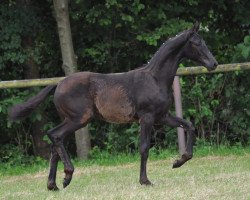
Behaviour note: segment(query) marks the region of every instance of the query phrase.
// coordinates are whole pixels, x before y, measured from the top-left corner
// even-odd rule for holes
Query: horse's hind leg
[[[66,187],[70,182],[71,181],[74,170],[73,164],[72,164],[68,155],[64,147],[63,142],[64,139],[68,134],[73,133],[77,130],[83,126],[83,124],[79,122],[75,122],[68,120],[64,120],[60,125],[49,131],[48,132],[48,136],[52,142],[52,151],[51,164],[49,177],[48,182],[48,189],[57,189],[55,181],[56,177],[56,171],[58,159],[58,154],[61,159],[64,165],[65,178],[64,179],[63,186]]]
[[[57,168],[58,162],[60,158],[58,153],[57,152],[55,148],[55,146],[52,142],[51,147],[51,151],[50,166],[50,170],[48,180],[47,186],[48,190],[52,190],[56,191],[59,190],[59,189],[56,184],[56,178]],[[48,131],[48,135],[52,133],[57,130],[57,129],[63,125],[63,123],[58,126]]]
[[[53,191],[59,190],[56,184],[56,179],[57,165],[60,157],[59,156],[53,144],[51,146],[51,151],[50,166],[50,170],[48,180],[47,186],[48,190],[55,190]]]

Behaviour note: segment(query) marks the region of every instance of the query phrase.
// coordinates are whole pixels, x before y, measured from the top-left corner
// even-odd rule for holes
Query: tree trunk
[[[43,140],[43,136],[44,137],[46,133],[43,131],[43,127],[47,122],[45,113],[42,113],[42,119],[39,121],[35,121],[32,125],[31,133],[33,145],[33,150],[35,155],[47,159],[49,158],[50,150],[49,144]],[[34,59],[31,55],[25,63],[25,67],[24,71],[25,79],[30,79],[39,78],[39,66],[35,63]],[[34,47],[34,42],[32,36],[28,36],[23,38],[22,39],[23,48],[28,51],[32,51]],[[31,5],[30,1],[20,0],[17,2],[19,6],[26,7],[26,9],[30,9]]]
[[[40,121],[35,121],[32,125],[32,130],[31,137],[32,135],[34,154],[37,156],[47,159],[49,158],[50,150],[49,144],[43,140],[43,139],[47,132],[43,131],[43,127],[47,122],[45,113],[41,113],[41,115],[42,117]],[[26,63],[25,74],[25,78],[28,79],[38,78],[39,76],[38,66],[37,66],[32,57],[30,57]],[[28,40],[31,40],[31,38],[28,38]]]
[[[76,72],[77,70],[77,59],[74,53],[72,38],[69,18],[68,7],[68,0],[53,0],[57,23],[61,49],[62,55],[63,63],[62,67],[66,75],[68,75]],[[77,154],[78,158],[82,159],[86,159],[88,155],[90,148],[90,138],[89,133],[87,127],[86,127],[79,130],[75,133],[76,142]]]

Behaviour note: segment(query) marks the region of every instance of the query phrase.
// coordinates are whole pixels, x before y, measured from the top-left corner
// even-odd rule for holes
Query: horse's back
[[[89,79],[92,74],[95,74],[91,72],[77,72],[79,73],[75,73],[68,76],[64,79],[58,83],[56,90],[56,93],[60,93],[61,94],[66,93],[70,93],[73,89],[74,91],[76,87],[81,86],[89,85]]]

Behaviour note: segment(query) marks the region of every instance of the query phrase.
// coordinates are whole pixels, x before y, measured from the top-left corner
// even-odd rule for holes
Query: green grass
[[[41,167],[39,171],[35,172],[35,170],[21,175],[9,176],[7,170],[4,176],[0,176],[0,199],[37,199],[86,199],[90,200],[95,199],[155,199],[159,200],[164,199],[197,199],[240,200],[250,200],[250,154],[249,149],[235,148],[230,149],[222,147],[220,148],[204,148],[196,150],[195,157],[179,169],[172,169],[172,163],[178,156],[173,152],[163,151],[156,155],[155,151],[152,152],[148,163],[148,175],[150,180],[154,183],[154,187],[148,187],[142,186],[138,183],[139,169],[139,159],[138,155],[119,155],[111,157],[109,154],[103,153],[96,161],[92,160],[83,162],[75,161],[76,168],[72,182],[66,189],[62,189],[63,170],[61,164],[58,172],[57,183],[61,190],[58,192],[53,192],[47,191],[46,186],[48,167],[45,168]]]
[[[105,151],[101,151],[98,149],[93,149],[90,159],[84,161],[74,160],[73,159],[73,163],[76,167],[81,166],[89,166],[96,165],[107,166],[111,166],[130,163],[138,162],[140,158],[139,153],[133,154],[111,154]],[[250,148],[244,148],[241,146],[232,146],[234,147],[221,146],[217,147],[213,146],[207,146],[203,146],[195,147],[194,152],[194,157],[215,156],[239,155],[250,154]],[[36,159],[33,164],[29,165],[25,164],[26,165],[10,165],[10,163],[0,163],[0,176],[19,175],[30,173],[35,173],[39,171],[48,169],[48,162],[44,160],[40,159]],[[175,150],[160,150],[150,149],[150,160],[160,160],[172,158],[178,156],[178,152]],[[62,169],[62,164],[59,164],[59,169]]]

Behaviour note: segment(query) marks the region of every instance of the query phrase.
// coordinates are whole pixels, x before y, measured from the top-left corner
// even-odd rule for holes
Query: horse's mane
[[[163,58],[164,60],[169,56],[170,56],[172,52],[176,50],[179,46],[183,45],[184,41],[185,43],[187,39],[187,31],[184,31],[172,38],[170,38],[165,42],[161,45],[161,46],[149,61],[147,64],[143,65],[143,67],[149,68],[149,69],[155,66],[157,66],[161,64]]]

